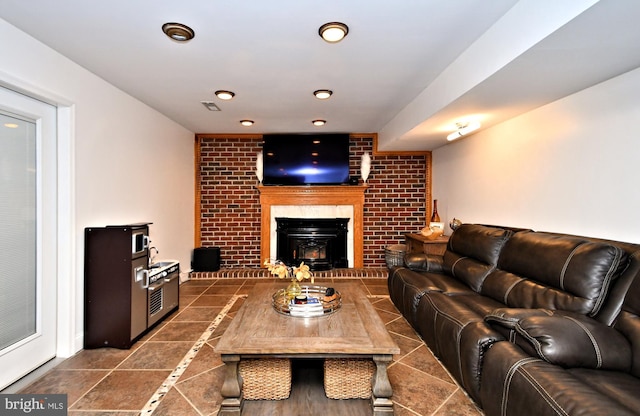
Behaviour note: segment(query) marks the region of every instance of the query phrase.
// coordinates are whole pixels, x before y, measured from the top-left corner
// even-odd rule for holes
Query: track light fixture
[[[474,131],[480,128],[481,126],[480,122],[475,121],[471,122],[456,122],[457,129],[456,131],[448,135],[447,138],[448,141],[452,141],[457,139]]]

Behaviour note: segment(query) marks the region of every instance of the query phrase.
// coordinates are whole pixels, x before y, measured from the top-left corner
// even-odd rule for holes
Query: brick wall
[[[261,264],[260,253],[260,196],[256,187],[258,182],[254,172],[256,155],[261,149],[261,137],[257,136],[198,135],[196,139],[197,189],[200,199],[200,225],[199,246],[218,246],[221,250],[221,267],[257,267]],[[350,147],[350,170],[352,176],[360,176],[360,157],[367,150],[372,156],[372,165],[365,196],[364,219],[364,267],[381,267],[385,266],[384,249],[386,245],[404,243],[404,233],[417,232],[425,225],[430,197],[427,193],[427,155],[406,153],[396,154],[373,153],[373,136],[352,135]]]

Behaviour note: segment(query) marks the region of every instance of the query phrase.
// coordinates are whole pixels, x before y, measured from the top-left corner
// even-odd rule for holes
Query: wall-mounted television
[[[263,185],[325,185],[346,184],[349,180],[349,134],[264,134],[263,139]]]

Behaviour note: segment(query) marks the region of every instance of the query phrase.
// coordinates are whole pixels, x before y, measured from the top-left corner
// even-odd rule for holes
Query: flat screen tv
[[[263,136],[263,185],[330,185],[349,183],[349,134],[268,134]]]

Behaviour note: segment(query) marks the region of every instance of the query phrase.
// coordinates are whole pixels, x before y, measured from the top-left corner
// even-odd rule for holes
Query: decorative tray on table
[[[324,316],[335,312],[342,306],[341,294],[332,288],[320,286],[313,286],[301,285],[301,293],[294,298],[290,297],[287,293],[286,289],[280,289],[275,292],[272,297],[272,307],[279,313],[290,316],[297,317],[309,317]]]

